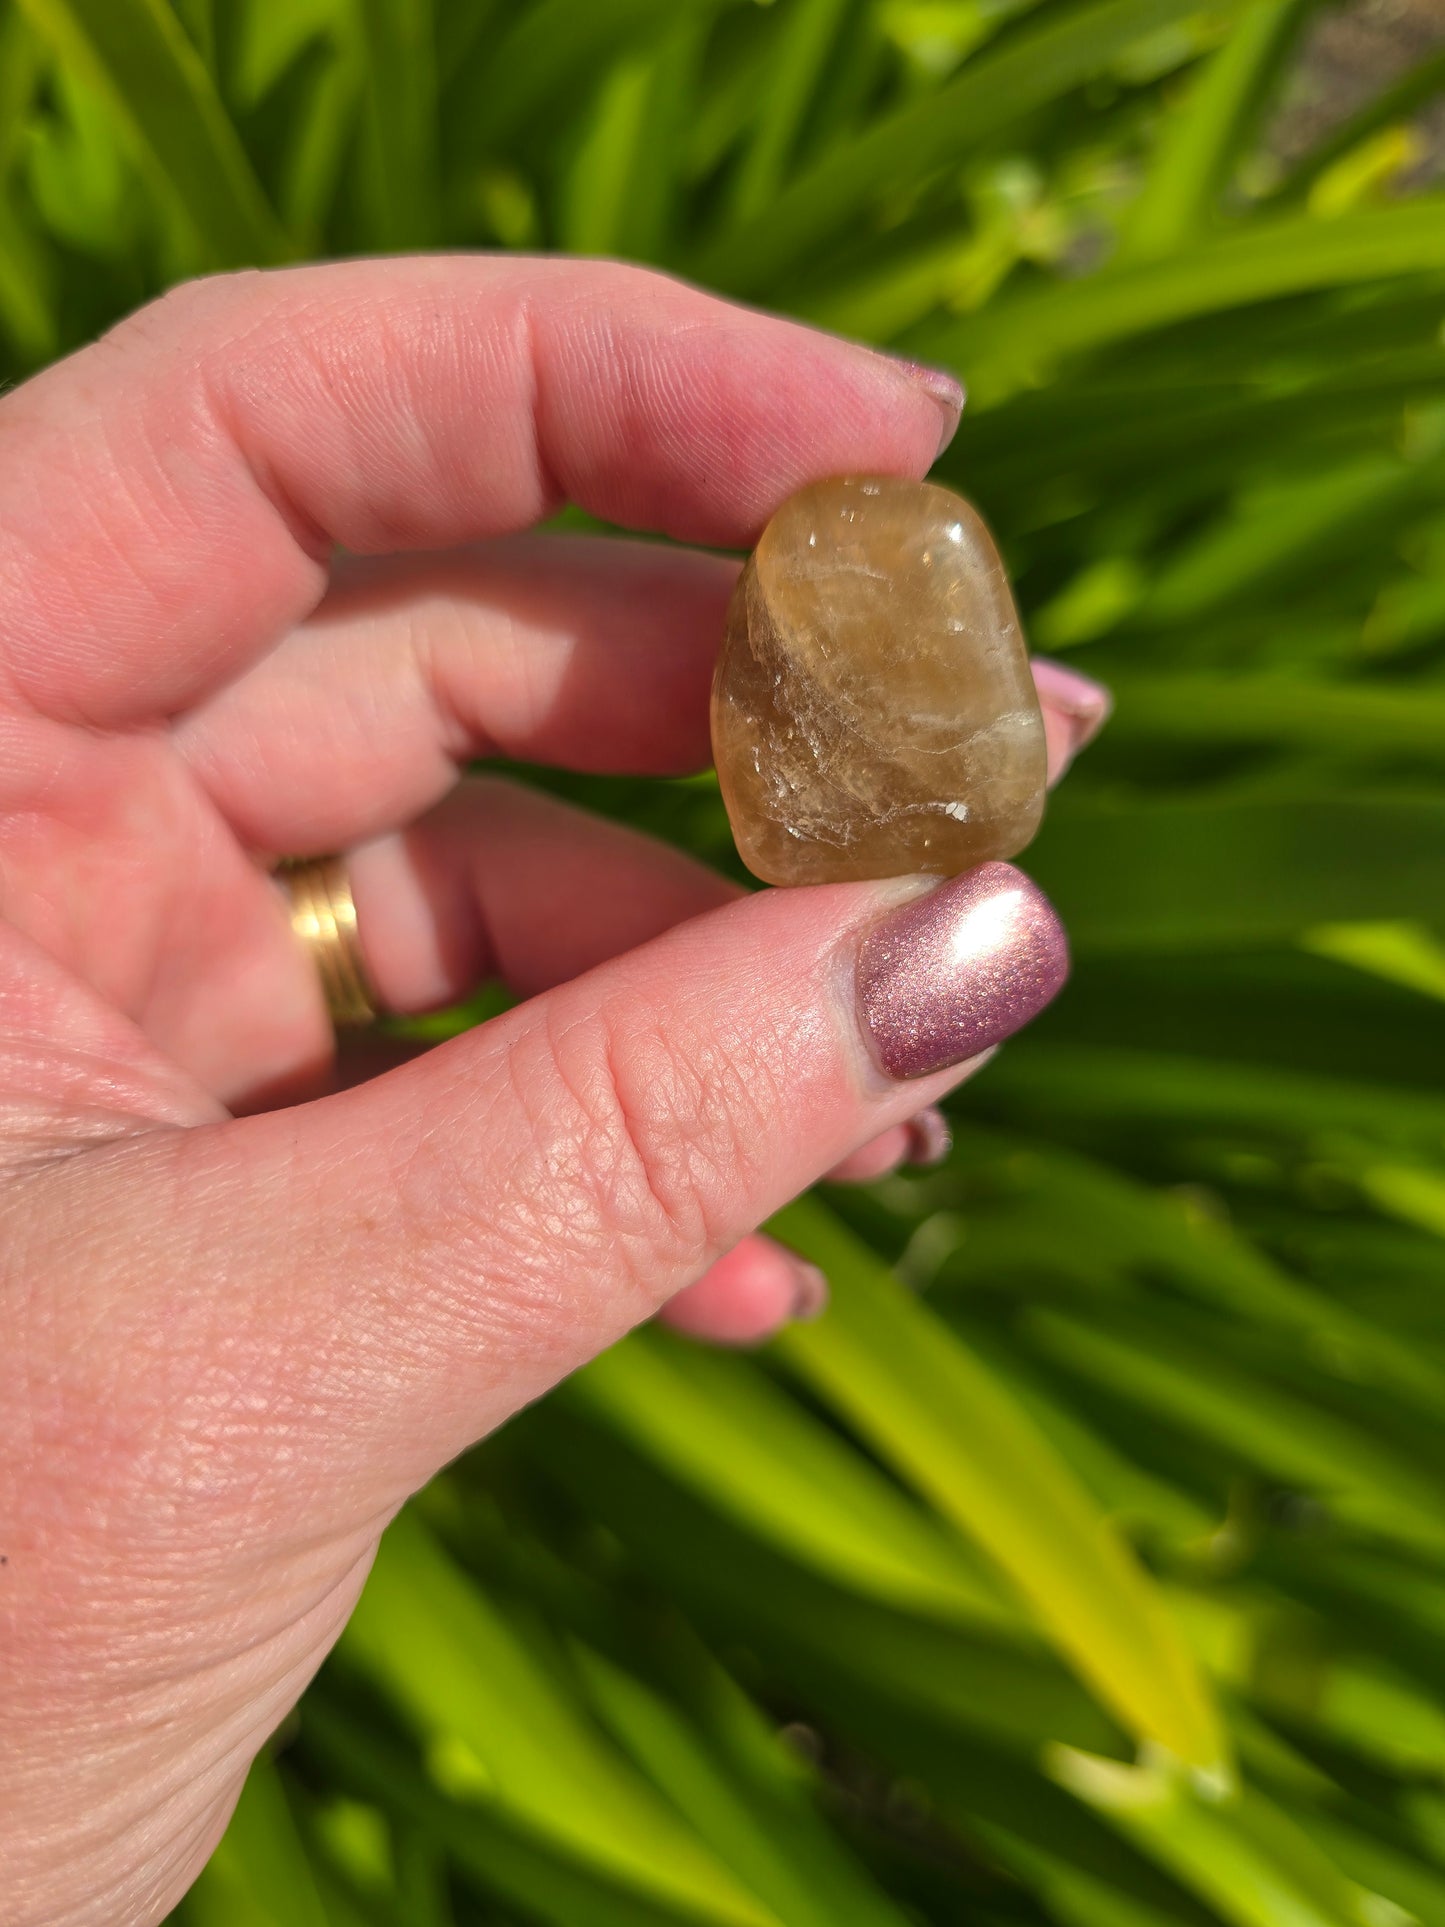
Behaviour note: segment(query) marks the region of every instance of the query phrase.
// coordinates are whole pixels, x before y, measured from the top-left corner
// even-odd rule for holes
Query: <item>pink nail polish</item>
[[[1106,686],[1072,668],[1047,657],[1035,656],[1032,660],[1035,682],[1041,697],[1065,715],[1069,720],[1072,752],[1076,753],[1094,739],[1108,719],[1113,707],[1113,696]]]
[[[816,1265],[795,1256],[794,1265],[796,1280],[794,1299],[791,1315],[795,1322],[808,1322],[820,1316],[826,1307],[829,1297],[829,1285],[825,1274]]]
[[[888,1077],[910,1080],[979,1055],[1023,1026],[1055,997],[1068,975],[1068,944],[1056,914],[1038,887],[1010,865],[992,862],[953,878],[889,914],[864,937],[857,958],[857,986],[863,1026],[876,1060]]]
[[[921,1168],[930,1168],[945,1162],[952,1147],[952,1137],[946,1118],[936,1106],[929,1106],[912,1118],[908,1123],[909,1147],[904,1160],[909,1165]]]
[[[962,383],[948,370],[896,356],[888,356],[890,360],[931,397],[943,415],[943,425],[936,455],[941,455],[954,438],[966,400],[966,392]]]

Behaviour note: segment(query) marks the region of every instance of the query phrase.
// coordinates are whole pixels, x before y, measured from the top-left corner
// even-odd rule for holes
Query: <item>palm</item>
[[[153,1043],[225,1104],[244,1102],[272,1082],[284,1083],[315,1060],[326,1039],[318,995],[286,926],[278,892],[211,799],[169,729],[154,725],[100,736],[89,731],[48,729],[55,773],[13,793],[0,843],[9,919],[144,1030]]]

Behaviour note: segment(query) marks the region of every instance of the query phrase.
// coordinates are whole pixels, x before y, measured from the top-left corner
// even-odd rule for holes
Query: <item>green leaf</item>
[[[382,249],[419,248],[433,241],[440,208],[436,143],[437,92],[431,0],[356,0],[364,45],[360,197],[367,244]]]
[[[24,363],[34,363],[55,354],[58,344],[53,265],[41,237],[18,209],[9,193],[0,192],[0,329]],[[41,49],[26,21],[16,11],[0,15],[0,191],[6,187],[23,142],[26,124],[42,75]]]
[[[1112,740],[1140,737],[1166,742],[1279,744],[1302,748],[1373,753],[1415,751],[1434,756],[1445,753],[1445,688],[1384,686],[1364,680],[1325,682],[1294,674],[1226,676],[1192,672],[1136,675],[1127,671],[1110,679],[1117,704],[1109,725]]]
[[[446,1852],[469,1886],[518,1906],[527,1922],[539,1919],[555,1927],[690,1927],[713,1917],[674,1907],[608,1868],[590,1854],[575,1855],[553,1834],[538,1835],[501,1808],[482,1804],[477,1797],[447,1798],[420,1773],[411,1758],[379,1735],[375,1723],[315,1694],[307,1707],[305,1735],[338,1783],[361,1792],[402,1816]]]
[[[1434,1151],[1445,1141],[1445,1100],[1383,1081],[1374,1084],[1283,1070],[1273,1065],[1173,1052],[1054,1043],[1045,1048],[1013,1045],[1007,1062],[990,1066],[988,1089],[991,1101],[1010,1117],[1059,1122],[1084,1117],[1094,1132],[1118,1124],[1155,1133],[1172,1128],[1195,1134],[1222,1130],[1251,1142],[1276,1136],[1295,1142],[1314,1143],[1326,1132],[1357,1140],[1365,1132],[1385,1143]]]
[[[796,270],[799,260],[842,232],[887,195],[915,184],[1002,133],[1010,124],[1105,70],[1121,51],[1147,33],[1191,11],[1195,0],[1092,0],[1088,3],[1052,7],[970,61],[952,81],[907,103],[851,139],[841,140],[756,215],[729,228],[700,251],[691,268],[705,282],[750,295]]]
[[[389,1694],[414,1722],[445,1780],[474,1787],[476,1798],[489,1802],[574,1859],[594,1862],[610,1881],[626,1883],[693,1920],[723,1927],[774,1927],[773,1917],[715,1861],[595,1730],[555,1674],[539,1661],[499,1612],[444,1555],[414,1514],[404,1514],[389,1529],[340,1648]]]
[[[1100,1162],[1044,1145],[1007,1141],[995,1146],[969,1132],[961,1137],[961,1149],[986,1196],[978,1203],[965,1196],[956,1261],[949,1273],[997,1285],[1021,1265],[1031,1291],[1040,1272],[1059,1278],[1082,1277],[1124,1303],[1125,1278],[1164,1278],[1237,1321],[1294,1336],[1311,1360],[1402,1394],[1432,1416],[1445,1408],[1445,1368],[1390,1332],[1283,1271],[1235,1228],[1201,1210],[1191,1198],[1142,1186]],[[1079,1226],[1089,1226],[1088,1242],[1080,1247]]]
[[[1342,1818],[1337,1812],[1312,1808],[1304,1812],[1293,1810],[1292,1817],[1348,1876],[1380,1894],[1424,1923],[1445,1920],[1445,1875],[1437,1863],[1432,1865],[1404,1850],[1399,1843],[1383,1840]]]
[[[1178,1771],[1150,1766],[1133,1768],[1060,1749],[1053,1756],[1053,1776],[1199,1893],[1225,1920],[1241,1927],[1404,1927],[1409,1917],[1345,1877],[1289,1818],[1257,1793],[1229,1796],[1194,1791]]]
[[[969,1554],[864,1458],[753,1367],[654,1332],[640,1332],[598,1359],[573,1380],[569,1392],[649,1453],[659,1464],[744,1525],[844,1584],[917,1611],[970,1624],[995,1624],[1009,1614]]]
[[[287,245],[202,59],[163,0],[19,0],[36,31],[58,54],[104,91],[160,187],[186,215],[204,259],[214,266],[261,264],[284,258]]]
[[[561,222],[562,245],[579,252],[655,261],[666,252],[678,166],[696,74],[703,22],[686,14],[653,44],[617,61],[609,71],[563,188]]]
[[[801,1814],[770,1802],[751,1801],[696,1732],[661,1696],[598,1654],[579,1648],[575,1654],[585,1683],[611,1729],[722,1861],[790,1927],[830,1927],[844,1919],[853,1927],[907,1927],[906,1917],[888,1903],[859,1864],[850,1864],[821,1829],[800,1829]]]
[[[54,354],[58,344],[54,305],[53,267],[40,237],[16,215],[8,203],[0,200],[0,330],[25,364],[34,364]]]
[[[945,1731],[954,1746],[962,1735],[970,1748],[984,1743],[1032,1760],[1044,1734],[1098,1750],[1119,1745],[1119,1731],[1043,1644],[1020,1603],[1015,1622],[981,1638],[902,1613],[830,1584],[697,1504],[663,1475],[590,1426],[577,1436],[552,1434],[546,1460],[555,1477],[613,1531],[639,1565],[728,1642],[765,1655],[782,1670],[791,1691],[809,1691],[824,1714],[859,1695],[883,1700]]]
[[[456,132],[455,163],[466,166],[512,143],[536,117],[546,112],[550,100],[583,78],[606,72],[610,62],[632,50],[643,38],[676,23],[682,12],[707,14],[721,2],[716,0],[592,0],[582,9],[573,0],[542,0],[517,12],[509,29],[498,37],[482,67],[468,80],[465,122]]]
[[[1431,897],[1445,835],[1445,802],[1434,797],[1335,796],[1085,803],[1076,797],[1053,809],[1038,841],[1028,853],[1027,866],[1058,906],[1079,952],[1283,944],[1319,922],[1407,918]]]
[[[1134,611],[1136,625],[1152,633],[1160,625],[1191,621],[1243,597],[1284,586],[1318,568],[1319,554],[1327,550],[1338,565],[1351,546],[1366,546],[1381,530],[1397,528],[1416,505],[1428,505],[1445,494],[1445,460],[1413,461],[1374,457],[1316,476],[1295,476],[1253,494],[1192,542],[1183,544]]]
[[[972,1536],[1018,1587],[1044,1629],[1081,1675],[1132,1729],[1209,1771],[1223,1771],[1227,1742],[1200,1678],[1159,1597],[1124,1545],[1014,1399],[818,1202],[805,1199],[773,1220],[776,1233],[824,1268],[834,1290],[830,1315],[812,1327],[792,1327],[778,1342],[781,1355],[949,1518]]]
[[[850,0],[794,0],[782,13],[779,32],[771,47],[751,134],[738,159],[728,197],[729,216],[735,224],[753,219],[769,205],[781,186],[798,132],[821,71],[847,12]]]
[[[1206,1356],[1159,1331],[1107,1331],[1056,1311],[1037,1310],[1029,1316],[1028,1330],[1042,1349],[1068,1372],[1091,1378],[1168,1423],[1218,1443],[1230,1456],[1248,1460],[1273,1477],[1316,1494],[1344,1519],[1435,1554],[1445,1551],[1445,1488],[1379,1438],[1302,1396],[1238,1369],[1219,1356]]]
[[[1141,260],[1176,252],[1209,222],[1281,64],[1316,0],[1256,0],[1244,9],[1223,48],[1206,65],[1183,108],[1165,120],[1163,135],[1152,156],[1148,177],[1121,236],[1119,260]]]
[[[1171,324],[1308,291],[1335,288],[1445,268],[1445,215],[1438,197],[1424,197],[1410,203],[1324,220],[1296,216],[1252,221],[1240,230],[1176,256],[1108,270],[1000,300],[975,315],[922,329],[914,344],[918,351],[965,370],[975,406],[992,404],[1046,376],[1058,360],[1122,342]]]
[[[198,1927],[329,1927],[329,1918],[306,1852],[293,1820],[277,1769],[264,1754],[253,1762],[240,1798],[223,1838],[185,1904],[187,1919]]]

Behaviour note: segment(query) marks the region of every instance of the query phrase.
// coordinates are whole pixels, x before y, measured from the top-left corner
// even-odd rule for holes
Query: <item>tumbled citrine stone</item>
[[[1037,830],[1044,803],[1046,756],[1043,726],[1018,615],[1000,557],[982,519],[964,499],[936,484],[893,478],[846,477],[811,484],[790,497],[768,523],[734,591],[712,694],[712,740],[720,784],[738,849],[749,869],[766,882],[791,885],[922,872],[949,874],[1021,851]]]

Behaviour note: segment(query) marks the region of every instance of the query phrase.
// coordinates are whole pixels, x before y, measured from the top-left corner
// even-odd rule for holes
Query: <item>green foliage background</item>
[[[182,1913],[202,1927],[382,1922],[609,1927],[819,1927],[1050,1921],[1069,1927],[1389,1927],[1401,1912],[1445,1923],[1445,963],[1438,892],[1445,841],[1445,203],[1390,197],[1410,117],[1445,65],[1411,73],[1291,172],[1270,163],[1259,134],[1316,7],[1280,0],[728,0],[2,0],[0,26],[0,353],[15,378],[181,275],[318,254],[452,245],[619,253],[959,368],[973,401],[942,471],[983,507],[1007,553],[1034,639],[1113,683],[1118,715],[1058,798],[1029,860],[1075,933],[1074,986],[959,1099],[950,1165],[796,1206],[779,1228],[830,1272],[834,1310],[757,1357],[719,1356],[643,1331],[438,1481],[391,1532],[357,1617],[273,1759],[255,1769],[228,1839]],[[713,783],[568,786],[723,863],[731,858]]]

